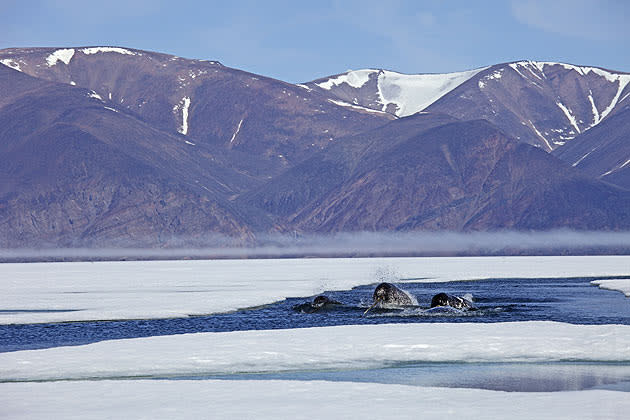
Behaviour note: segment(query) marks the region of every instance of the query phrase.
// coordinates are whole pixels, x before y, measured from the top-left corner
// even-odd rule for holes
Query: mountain
[[[128,242],[157,244],[181,237],[193,238],[203,232],[212,232],[244,238],[252,236],[249,225],[225,198],[246,183],[243,176],[231,169],[203,158],[181,137],[162,132],[131,116],[109,108],[85,89],[39,80],[0,65],[0,90],[12,93],[3,97],[0,112],[0,176],[3,181],[0,187],[0,241],[1,247],[44,246],[81,246],[100,242],[124,245]]]
[[[485,119],[516,139],[551,151],[601,123],[627,103],[630,96],[630,74],[598,68],[550,62],[520,61],[460,73],[406,75],[384,70],[366,70],[352,71],[307,83],[306,86],[326,92],[340,99],[358,105],[391,113],[397,116],[405,116],[422,111],[445,113],[463,120]]]
[[[207,235],[233,236],[239,240],[250,240],[256,232],[272,228],[266,217],[236,208],[230,201],[345,135],[379,125],[392,119],[388,114],[337,105],[322,96],[293,85],[222,66],[216,62],[188,60],[157,53],[113,47],[88,47],[65,49],[36,48],[0,50],[0,84],[3,94],[0,100],[0,134],[1,172],[4,182],[0,189],[0,247],[44,245],[77,246],[100,244],[167,245],[190,239],[204,243],[215,241]]]
[[[487,121],[458,121],[442,114],[417,114],[390,123],[386,126],[348,139],[324,151],[272,181],[255,194],[253,200],[261,210],[275,213],[276,218],[298,230],[307,232],[440,230],[492,230],[496,229],[543,230],[552,228],[580,226],[585,229],[630,229],[630,194],[592,179],[538,148],[511,139]]]
[[[458,86],[485,69],[443,74],[418,74],[412,75],[379,69],[367,69],[348,72],[320,79],[302,85],[329,94],[343,101],[372,109],[390,113],[399,117],[405,117],[421,111]]]
[[[594,178],[619,186],[630,191],[630,102],[596,127],[575,138],[572,142],[553,152],[556,156]]]
[[[411,117],[400,119],[373,130],[345,138],[300,164],[271,180],[256,190],[242,195],[237,202],[243,206],[248,206],[269,214],[280,224],[285,224],[307,205],[318,205],[326,194],[349,177],[362,160],[379,159],[383,153],[427,129],[456,121],[453,117],[441,114],[418,114]]]
[[[225,151],[244,166],[237,168],[254,179],[267,179],[298,162],[342,136],[378,126],[392,119],[389,114],[337,104],[328,97],[288,83],[226,67],[215,61],[191,60],[164,54],[117,47],[57,48],[8,49],[0,51],[0,62],[37,78],[92,90],[92,95],[105,105],[143,121],[158,130],[187,137],[192,147],[204,146]]]
[[[630,229],[630,194],[627,183],[628,74],[553,63],[520,62],[446,75],[406,75],[380,70],[352,72],[297,85],[227,67],[215,61],[191,60],[159,53],[118,47],[1,49],[0,53],[0,239],[0,248],[75,246],[196,246],[252,243],[261,234],[292,231],[320,233],[366,230],[372,231],[542,229],[560,228],[616,230]]]

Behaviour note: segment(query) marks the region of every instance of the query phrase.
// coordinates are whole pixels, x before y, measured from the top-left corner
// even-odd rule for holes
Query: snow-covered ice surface
[[[0,403],[2,415],[11,418],[259,418],[372,418],[443,418],[448,415],[488,418],[599,418],[623,419],[630,408],[628,392],[596,389],[566,392],[504,392],[479,389],[441,388],[373,383],[290,380],[209,380],[214,374],[235,378],[241,373],[380,368],[417,362],[471,363],[580,361],[590,363],[630,363],[630,325],[576,325],[543,321],[513,323],[389,324],[191,334],[106,341],[80,346],[0,353]],[[628,275],[629,257],[507,257],[253,260],[12,264],[0,264],[2,323],[66,320],[178,316],[193,313],[220,312],[277,301],[288,296],[309,296],[325,290],[338,290],[383,280],[418,282],[492,278],[582,277]],[[75,312],[9,313],[7,309],[35,310],[70,309]]]
[[[512,361],[538,362],[564,360],[630,362],[630,326],[613,325],[583,326],[549,322],[525,322],[494,324],[433,324],[349,326],[301,329],[197,334],[108,341],[88,345],[0,354],[0,393],[4,414],[12,418],[203,418],[207,416],[217,418],[311,418],[315,411],[319,417],[346,418],[376,418],[387,415],[402,418],[444,418],[445,414],[479,415],[484,418],[622,418],[630,407],[628,392],[596,390],[542,393],[488,391],[479,389],[440,388],[352,382],[241,380],[175,380],[167,378],[190,378],[221,374],[229,376],[242,373],[369,368],[419,361],[446,361],[460,363],[483,361],[499,362]]]
[[[463,363],[480,362],[502,363],[507,362],[552,362],[565,361],[630,363],[630,325],[576,325],[544,321],[530,321],[513,323],[483,323],[453,324],[443,323],[362,325],[289,329],[187,334],[106,341],[84,345],[0,353],[0,381],[35,381],[193,376],[318,370],[383,368],[404,363],[435,362]]]
[[[3,292],[0,302],[0,324],[126,319],[168,318],[224,312],[276,302],[288,297],[310,296],[328,290],[346,290],[356,286],[384,281],[445,281],[496,278],[574,277],[628,275],[630,270],[630,257],[626,256],[574,257],[480,257],[458,258],[397,258],[238,260],[161,261],[0,264],[0,282]]]
[[[2,412],[7,418],[49,419],[54,418],[90,420],[107,418],[182,419],[222,418],[255,419],[351,419],[395,418],[400,419],[442,419],[453,416],[457,418],[507,419],[624,419],[630,409],[630,398],[620,392],[598,390],[575,392],[537,393],[514,393],[467,389],[421,388],[412,386],[338,382],[258,381],[158,381],[154,380],[116,381],[107,380],[95,382],[32,383],[0,384]]]
[[[590,283],[597,285],[603,289],[617,291],[621,292],[625,294],[625,296],[630,297],[630,279],[612,279],[608,280],[595,280]]]

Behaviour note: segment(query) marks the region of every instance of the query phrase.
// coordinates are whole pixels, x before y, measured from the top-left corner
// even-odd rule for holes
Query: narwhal
[[[341,303],[335,300],[331,299],[324,295],[320,295],[314,298],[313,302],[309,302],[294,306],[293,309],[300,312],[307,313],[313,313],[325,308],[331,307],[335,305],[341,305]]]
[[[451,307],[457,309],[465,309],[467,310],[475,308],[471,301],[465,298],[457,296],[449,295],[445,293],[440,293],[433,296],[431,303],[431,308],[438,307]]]
[[[401,306],[407,306],[416,305],[417,303],[412,300],[411,296],[391,283],[384,282],[377,286],[373,294],[373,299],[374,303],[362,314],[364,315],[378,304],[385,304]]]

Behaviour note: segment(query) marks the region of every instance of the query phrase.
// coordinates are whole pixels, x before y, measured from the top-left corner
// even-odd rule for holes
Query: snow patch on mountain
[[[383,114],[387,114],[386,112],[373,109],[357,105],[351,104],[347,102],[339,100],[329,99],[328,100],[328,101],[336,105],[354,109],[366,112],[377,113],[382,115]]]
[[[12,59],[2,59],[0,62],[1,63],[6,66],[18,71],[22,72],[22,70],[20,66],[20,63]]]
[[[560,102],[556,102],[556,104],[563,112],[571,124],[579,134],[581,131],[577,123],[577,121],[575,117],[572,113],[572,111],[563,104]]]
[[[413,75],[403,74],[391,71],[381,71],[378,78],[378,92],[383,105],[382,110],[386,110],[390,104],[396,105],[395,114],[400,117],[408,116],[425,109],[434,102],[484,69],[483,68],[469,71],[443,74],[419,74]]]
[[[94,91],[90,91],[88,95],[88,97],[100,100],[101,101],[103,101],[102,97]]]
[[[504,69],[498,69],[500,70],[496,70],[492,73],[484,77],[485,80],[496,80],[501,79]]]
[[[447,93],[488,67],[468,71],[442,74],[405,74],[387,70],[368,69],[352,71],[343,74],[315,84],[315,86],[327,90],[331,90],[344,84],[355,89],[361,89],[372,79],[376,76],[377,88],[376,94],[377,98],[377,104],[383,112],[390,111],[393,104],[394,108],[393,113],[399,117],[408,116],[423,110]],[[493,78],[499,78],[502,73],[497,73]],[[354,105],[361,105],[356,100]],[[348,103],[344,101],[342,106]]]
[[[60,49],[50,54],[46,59],[46,61],[49,67],[57,64],[58,61],[61,61],[67,65],[68,65],[74,55],[75,51],[74,49]]]
[[[615,82],[618,78],[619,74],[616,74],[597,67],[582,66],[578,66],[570,64],[553,62],[542,62],[541,64],[544,66],[560,66],[567,70],[571,70],[577,72],[580,76],[585,76],[592,72],[597,75],[606,78],[610,82]]]
[[[242,118],[239,122],[239,123],[236,130],[233,134],[230,140],[230,144],[231,142],[232,144],[238,135],[241,129],[244,118]]]
[[[351,70],[335,78],[331,78],[324,82],[315,84],[320,88],[328,90],[332,89],[334,86],[338,86],[345,83],[349,85],[354,88],[358,89],[364,86],[368,82],[371,74],[378,73],[378,70],[370,69],[364,69],[355,71]]]
[[[621,95],[630,82],[630,74],[617,74],[615,82],[619,83],[618,84],[617,92],[610,104],[601,114],[601,118],[600,121],[607,117],[617,104]]]
[[[589,100],[591,104],[593,112],[593,123],[587,128],[591,128],[599,123],[607,117],[620,101],[620,97],[630,82],[630,74],[614,73],[597,67],[577,66],[569,64],[552,62],[538,62],[537,67],[543,69],[542,73],[544,74],[544,70],[546,66],[560,66],[567,70],[574,71],[581,76],[587,76],[591,73],[604,78],[611,83],[617,84],[617,91],[615,95],[608,106],[600,113],[595,105],[592,95],[592,91],[589,91]],[[628,96],[626,95],[622,100]]]
[[[601,117],[599,112],[595,104],[592,92],[592,90],[589,90],[589,94],[588,98],[592,108],[593,116],[593,122],[591,126],[591,127],[598,124],[601,120]]]
[[[604,177],[625,167],[629,165],[630,163],[630,158],[623,163],[620,163],[616,165],[608,171],[600,175],[600,177]]]
[[[544,72],[544,67],[542,63],[529,61],[522,61],[508,64],[508,67],[512,69],[524,79],[537,87],[542,88],[540,83],[547,78]],[[539,80],[535,80],[531,77],[528,74],[532,76]]]
[[[88,48],[85,48],[81,50],[84,54],[89,55],[99,53],[116,53],[126,55],[140,55],[137,53],[123,48],[115,47],[92,47]]]
[[[574,167],[578,165],[594,151],[598,148],[596,147],[590,151],[588,152],[579,159],[574,163],[571,165]]]
[[[601,68],[568,64],[555,62],[529,61],[520,61],[507,64],[505,68],[509,68],[524,79],[542,89],[550,90],[560,95],[549,79],[552,75],[555,77],[563,72],[575,72],[574,77],[583,78],[586,85],[593,87],[586,91],[587,105],[591,115],[580,113],[581,103],[576,103],[575,99],[559,96],[555,98],[555,104],[563,113],[570,125],[572,131],[559,136],[560,141],[555,138],[550,140],[557,145],[563,145],[565,142],[599,124],[616,109],[617,105],[630,95],[627,89],[630,82],[630,74],[609,71]],[[487,82],[496,72],[479,79],[478,84],[480,89],[487,88]],[[544,135],[531,124],[532,129],[539,138],[544,139]],[[613,86],[601,88],[608,83]]]
[[[186,135],[187,135],[188,129],[188,123],[189,107],[191,102],[189,97],[185,97],[183,98],[182,119],[182,126],[180,132],[181,134]]]
[[[543,140],[547,147],[549,151],[553,150],[553,149],[549,142],[543,135],[535,126],[531,120],[528,120],[530,124],[530,125],[537,135]]]
[[[183,97],[173,108],[173,112],[176,113],[181,109],[182,113],[182,122],[181,126],[177,130],[180,134],[187,135],[189,127],[188,119],[189,117],[189,109],[191,102],[190,97]]]

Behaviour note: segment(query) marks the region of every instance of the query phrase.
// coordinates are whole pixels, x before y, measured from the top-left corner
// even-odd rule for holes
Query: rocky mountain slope
[[[594,178],[619,186],[630,191],[630,102],[599,125],[579,136],[567,146],[558,149],[554,152],[556,156]]]
[[[0,53],[0,248],[51,246],[192,246],[252,242],[260,233],[293,231],[304,232],[444,230],[548,229],[559,228],[618,230],[630,228],[628,124],[628,74],[553,63],[520,62],[446,75],[406,75],[376,70],[352,72],[297,86],[224,66],[214,61],[190,60],[158,53],[115,47],[6,49]]]
[[[419,111],[442,112],[464,120],[485,119],[518,140],[541,147],[547,151],[553,150],[601,123],[630,101],[630,74],[591,67],[549,62],[523,61],[498,65],[460,73],[407,75],[383,70],[366,70],[352,71],[307,83],[309,87],[326,92],[348,102],[405,117]]]
[[[276,174],[332,142],[339,137],[380,125],[393,117],[385,113],[338,105],[325,96],[288,83],[226,67],[215,61],[190,60],[158,53],[116,47],[56,48],[11,49],[0,51],[0,62],[33,77],[91,90],[94,98],[100,100],[104,105],[135,117],[161,131],[184,136],[191,147],[204,146],[227,151],[244,163],[257,161],[255,166],[242,168],[245,173],[260,179]]]
[[[390,123],[386,126],[348,139],[324,151],[271,182],[253,196],[260,209],[273,213],[281,221],[303,231],[324,232],[391,230],[445,230],[545,229],[579,226],[584,229],[626,229],[630,227],[630,194],[595,180],[537,148],[515,141],[484,120],[458,121],[440,114],[418,114]],[[395,132],[405,133],[393,138]]]
[[[191,238],[202,232],[213,232],[245,238],[251,236],[251,229],[225,197],[247,184],[247,179],[229,167],[203,157],[180,137],[159,131],[130,115],[111,109],[92,96],[89,90],[39,80],[2,66],[0,70],[0,90],[14,92],[14,98],[4,97],[0,113],[0,175],[3,181],[0,188],[0,243],[4,246],[51,245],[78,246],[100,241],[122,245],[131,238],[139,242],[150,244],[166,242],[179,236]]]

